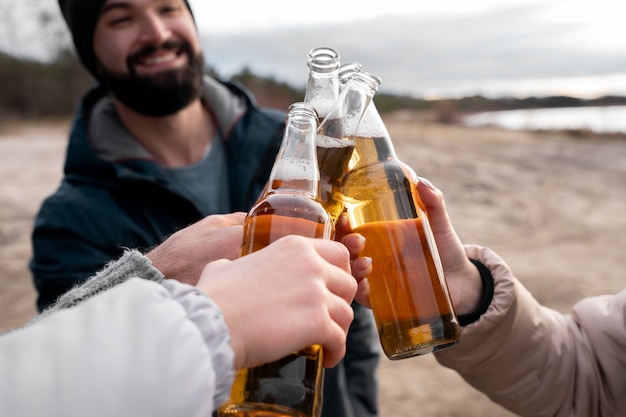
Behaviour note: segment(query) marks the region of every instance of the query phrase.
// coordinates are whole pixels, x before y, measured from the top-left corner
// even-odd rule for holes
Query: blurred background
[[[339,51],[343,62],[358,61],[384,80],[376,101],[382,112],[406,108],[417,110],[438,110],[437,117],[445,122],[466,121],[461,115],[492,110],[587,107],[625,104],[626,89],[626,30],[616,1],[512,0],[505,2],[495,0],[419,2],[392,0],[366,4],[357,0],[338,1],[324,0],[298,4],[285,0],[221,0],[217,1],[191,0],[210,72],[222,78],[235,78],[252,88],[262,103],[282,107],[301,98],[307,74],[306,53],[316,46],[331,46]],[[0,12],[4,19],[0,27],[0,114],[32,115],[38,116],[71,111],[77,98],[91,81],[76,64],[68,34],[60,15],[56,0],[0,0]],[[616,117],[596,107],[571,117],[559,116],[558,127],[614,131],[626,131],[616,120],[626,120],[624,108]],[[553,128],[531,118],[527,112],[518,115],[516,121],[503,122],[493,114],[470,120],[474,124],[497,124],[508,123],[509,127]]]

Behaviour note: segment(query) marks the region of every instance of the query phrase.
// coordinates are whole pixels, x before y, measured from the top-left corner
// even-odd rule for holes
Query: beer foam
[[[316,135],[316,146],[324,148],[340,148],[354,146],[355,144],[356,141],[344,138],[341,139],[323,135]]]
[[[369,121],[366,117],[361,122],[358,127],[357,136],[367,138],[371,138],[384,137],[388,136],[383,124],[377,120],[374,122]]]
[[[318,167],[309,160],[292,157],[293,158],[288,158],[280,159],[274,168],[274,178],[284,181],[295,180],[307,180],[318,181]]]

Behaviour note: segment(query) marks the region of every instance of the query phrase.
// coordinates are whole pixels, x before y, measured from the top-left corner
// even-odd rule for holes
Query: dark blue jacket
[[[67,151],[63,180],[59,188],[44,201],[36,218],[32,236],[33,256],[29,264],[39,296],[37,305],[40,310],[51,304],[60,295],[97,272],[109,261],[120,256],[126,247],[143,250],[156,246],[172,233],[201,219],[203,214],[175,183],[171,182],[162,167],[154,161],[143,159],[109,162],[99,158],[87,141],[87,120],[93,107],[106,93],[102,88],[95,88],[85,96],[74,120]],[[232,93],[243,98],[248,109],[227,132],[221,132],[225,144],[229,174],[231,207],[233,211],[247,211],[258,197],[268,177],[282,139],[285,114],[281,111],[258,107],[251,96],[240,87],[233,84],[226,84]],[[350,331],[346,359],[326,374],[323,417],[364,417],[377,415],[377,384],[375,374],[379,356],[378,342],[370,312],[359,306],[355,306],[355,320]]]
[[[106,93],[98,87],[85,97],[75,118],[68,147],[62,183],[55,193],[45,200],[36,218],[32,239],[34,254],[30,264],[35,286],[39,293],[38,308],[42,309],[75,284],[81,282],[103,267],[106,262],[121,255],[124,247],[146,249],[155,246],[176,230],[192,224],[203,217],[201,210],[185,197],[182,189],[168,179],[162,167],[155,161],[140,159],[114,163],[103,160],[94,153],[87,140],[87,119],[93,106]],[[257,198],[267,178],[281,141],[284,127],[284,113],[277,110],[259,109],[248,96],[248,110],[229,132],[224,132],[230,179],[231,205],[233,211],[247,211]],[[239,94],[243,94],[242,90],[230,87]]]

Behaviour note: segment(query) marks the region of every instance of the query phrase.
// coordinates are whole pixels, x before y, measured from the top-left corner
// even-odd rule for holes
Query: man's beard
[[[129,57],[127,63],[129,74],[119,74],[101,67],[99,78],[122,103],[141,114],[152,116],[166,116],[176,113],[201,96],[203,87],[204,61],[202,54],[195,54],[187,42],[177,41],[172,41],[164,43],[160,48],[152,47],[147,47]],[[157,74],[139,75],[135,70],[133,63],[143,56],[151,54],[158,49],[162,49],[174,51],[180,50],[187,55],[189,63],[183,68],[164,71]]]

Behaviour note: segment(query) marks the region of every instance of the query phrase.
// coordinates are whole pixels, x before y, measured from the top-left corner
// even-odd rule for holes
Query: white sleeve
[[[159,283],[137,278],[133,278],[72,308],[60,310],[39,321],[0,337],[0,416],[26,416],[68,417],[75,416],[207,416],[227,398],[234,374],[234,358],[227,329],[220,310],[211,300],[194,287],[169,280]]]

